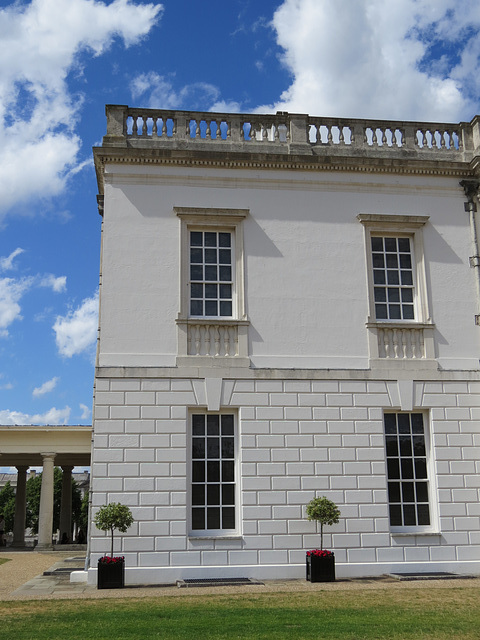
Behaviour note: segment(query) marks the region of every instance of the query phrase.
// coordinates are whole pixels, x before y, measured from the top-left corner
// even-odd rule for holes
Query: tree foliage
[[[15,507],[15,492],[9,480],[0,492],[0,514],[3,514],[5,521],[5,532],[8,533],[13,531]]]
[[[98,529],[111,532],[111,557],[113,557],[114,537],[114,530],[117,529],[124,534],[129,527],[133,524],[134,520],[130,509],[126,506],[119,503],[111,503],[102,507],[101,507],[95,515],[94,522]]]
[[[330,526],[338,523],[341,514],[336,504],[324,496],[312,499],[307,505],[306,510],[308,520],[312,520],[320,522],[321,545],[320,547],[323,551],[323,526],[325,525]]]

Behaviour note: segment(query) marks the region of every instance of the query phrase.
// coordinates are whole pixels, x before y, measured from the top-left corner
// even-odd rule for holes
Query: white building
[[[128,583],[158,583],[197,577],[304,577],[306,550],[320,546],[315,524],[306,520],[304,507],[313,497],[325,495],[339,505],[341,522],[327,531],[327,546],[335,551],[338,576],[376,575],[394,571],[448,571],[480,574],[480,474],[479,258],[476,207],[480,119],[458,125],[333,119],[283,113],[263,116],[135,109],[107,106],[107,135],[94,151],[103,219],[99,348],[96,372],[92,469],[94,509],[113,500],[130,506],[136,523],[116,541],[118,553],[126,556]],[[91,528],[89,581],[94,581],[96,561],[108,548],[104,533]]]

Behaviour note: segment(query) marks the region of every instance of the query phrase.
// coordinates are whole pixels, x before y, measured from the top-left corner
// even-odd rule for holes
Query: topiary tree
[[[129,527],[133,524],[134,520],[130,509],[126,506],[119,503],[111,503],[102,507],[101,507],[95,515],[94,522],[98,529],[111,532],[111,557],[113,557],[114,543],[114,530],[117,529],[124,534]]]
[[[318,497],[311,500],[306,507],[306,511],[308,519],[320,522],[321,550],[323,550],[323,526],[325,525],[330,526],[339,522],[339,518],[341,514],[336,504],[324,496],[319,498]]]

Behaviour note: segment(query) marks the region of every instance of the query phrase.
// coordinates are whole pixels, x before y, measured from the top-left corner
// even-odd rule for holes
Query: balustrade
[[[425,349],[423,328],[388,328],[378,328],[378,350],[380,358],[409,359],[425,358]]]
[[[234,324],[230,325],[223,323],[222,325],[216,324],[195,323],[191,321],[188,326],[187,345],[187,355],[202,356],[226,357],[238,355],[238,327]]]
[[[383,157],[407,149],[410,156],[435,154],[439,159],[444,152],[449,159],[455,159],[456,153],[461,161],[467,159],[464,153],[475,154],[474,141],[480,139],[480,128],[476,118],[470,123],[442,124],[314,117],[283,112],[275,114],[236,114],[140,109],[110,105],[107,108],[107,134],[105,143],[119,144],[121,140],[129,140],[131,145],[184,143],[191,144],[206,143],[219,146],[234,142],[239,148],[262,145],[266,152],[275,153],[284,146],[282,153],[289,152],[290,145],[296,145],[295,153],[301,152],[302,148],[316,154],[324,153],[326,149],[338,149],[351,154],[376,151]]]

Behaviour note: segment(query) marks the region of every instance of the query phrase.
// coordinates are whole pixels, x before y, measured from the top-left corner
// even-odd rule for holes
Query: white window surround
[[[216,366],[250,366],[248,355],[248,321],[245,311],[244,284],[244,269],[243,222],[249,214],[249,209],[187,207],[174,207],[174,212],[180,220],[180,296],[179,313],[177,319],[178,349],[177,366],[193,364],[193,358],[195,366],[208,366],[214,358]],[[233,269],[233,292],[232,317],[189,317],[190,294],[189,253],[190,248],[189,237],[190,231],[223,231],[231,233],[234,260]]]
[[[428,495],[429,515],[430,521],[429,525],[422,525],[398,526],[390,525],[390,534],[393,536],[417,536],[440,535],[438,525],[438,514],[434,497],[436,496],[435,475],[431,451],[430,434],[431,433],[429,420],[427,412],[414,410],[412,412],[392,411],[384,411],[384,431],[385,433],[385,415],[404,415],[421,414],[423,419],[423,427],[424,441],[426,456],[426,480],[428,488]],[[388,459],[387,442],[385,439],[386,454],[386,459]],[[387,470],[387,484],[390,479]],[[413,451],[413,460],[415,460],[415,455]],[[388,434],[384,434],[386,440]]]
[[[188,538],[191,540],[201,539],[206,540],[237,539],[241,538],[240,506],[239,472],[238,417],[235,411],[229,410],[213,412],[196,408],[189,410],[187,436],[188,434],[188,455],[189,463],[187,466],[187,486],[189,487],[187,504],[188,510],[188,518],[187,522],[188,534]],[[194,460],[193,455],[193,416],[202,415],[206,417],[210,415],[219,417],[220,429],[221,429],[221,416],[233,416],[233,430],[234,448],[233,459],[234,477],[235,529],[193,529],[192,515],[193,499],[193,464]],[[206,450],[205,455],[205,463],[211,459]],[[206,476],[204,483],[206,487],[210,484]],[[207,473],[207,464],[205,464],[205,473]],[[220,493],[222,484],[220,477]],[[231,484],[230,480],[225,484]]]
[[[408,366],[422,359],[424,366],[436,367],[433,335],[434,325],[429,313],[423,245],[422,228],[429,221],[429,216],[419,216],[388,214],[360,214],[356,217],[364,227],[368,288],[369,313],[366,324],[368,332],[370,359],[375,361],[375,366],[391,366],[392,362],[397,360]],[[376,236],[404,238],[409,237],[413,261],[413,278],[415,318],[411,320],[401,320],[377,319],[375,315],[373,272],[371,238]]]

